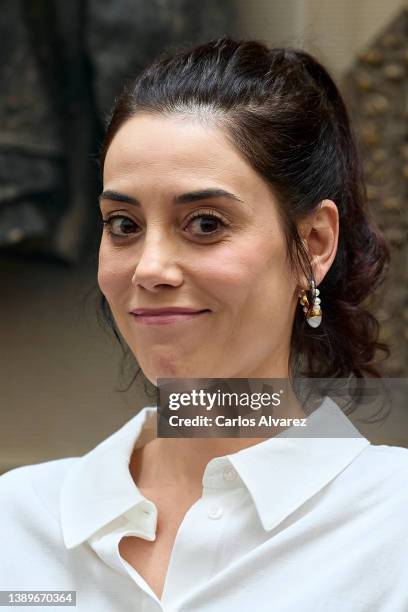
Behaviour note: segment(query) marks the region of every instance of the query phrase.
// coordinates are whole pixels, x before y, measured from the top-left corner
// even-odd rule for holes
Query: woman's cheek
[[[260,266],[262,266],[262,251],[258,249],[256,243],[247,248],[245,242],[243,246],[237,245],[233,246],[229,245],[224,249],[217,253],[217,257],[212,259],[207,265],[201,265],[201,274],[208,280],[213,282],[221,291],[231,298],[233,291],[237,295],[249,285],[253,286],[254,282],[258,275]],[[253,251],[259,251],[254,254]]]
[[[97,278],[99,287],[101,291],[106,297],[110,299],[114,298],[116,292],[117,293],[120,282],[120,276],[115,266],[112,265],[112,261],[110,264],[106,264],[104,258],[100,256]]]

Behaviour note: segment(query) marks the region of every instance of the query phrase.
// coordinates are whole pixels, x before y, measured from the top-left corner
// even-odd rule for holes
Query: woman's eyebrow
[[[223,189],[217,188],[206,188],[208,189],[199,190],[178,195],[173,198],[173,204],[182,204],[191,203],[206,199],[223,197],[244,203],[244,201],[234,194]],[[134,197],[111,190],[107,190],[102,192],[98,198],[99,202],[105,199],[131,204],[140,207],[140,202]]]

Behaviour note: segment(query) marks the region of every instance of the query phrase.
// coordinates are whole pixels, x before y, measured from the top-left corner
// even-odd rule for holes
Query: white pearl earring
[[[310,303],[306,293],[306,290],[302,289],[298,295],[300,299],[300,303],[303,307],[307,322],[311,327],[316,328],[321,324],[322,318],[322,311],[320,306],[321,300],[318,296],[320,295],[320,291],[316,287],[314,280],[309,280],[309,290],[311,293],[312,298]]]

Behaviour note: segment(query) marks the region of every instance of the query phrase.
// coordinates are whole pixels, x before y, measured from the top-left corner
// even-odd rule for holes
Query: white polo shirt
[[[133,448],[142,446],[156,435],[156,407],[147,407],[83,457],[61,459],[13,469],[0,477],[0,590],[76,591],[76,609],[81,612],[273,612],[408,612],[408,449],[383,445],[374,446],[362,435],[329,397],[308,418],[307,438],[286,430],[272,438],[232,454],[212,459],[204,469],[202,497],[187,511],[177,533],[160,601],[137,571],[118,554],[119,539],[129,534],[154,541],[158,508],[141,494],[129,473],[129,463]],[[39,607],[45,610],[56,610],[60,607]],[[9,610],[28,609],[17,605]]]

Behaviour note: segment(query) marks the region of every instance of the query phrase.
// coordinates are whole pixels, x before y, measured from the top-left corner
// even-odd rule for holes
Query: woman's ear
[[[337,250],[339,231],[339,218],[337,206],[332,200],[326,199],[320,203],[318,208],[299,224],[299,233],[306,250],[308,252],[315,278],[316,286],[320,284],[333,263]],[[301,278],[302,287],[307,288],[309,279]]]

